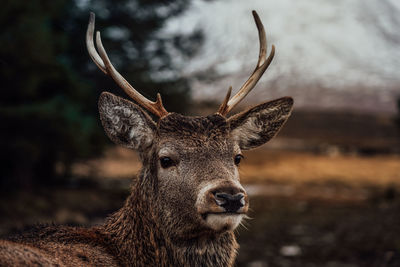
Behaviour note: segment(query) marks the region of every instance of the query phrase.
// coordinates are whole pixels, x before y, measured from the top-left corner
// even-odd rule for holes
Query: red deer
[[[222,266],[233,266],[238,247],[233,231],[241,222],[248,210],[249,204],[248,196],[239,181],[238,166],[243,156],[241,151],[258,147],[274,137],[290,115],[293,104],[292,98],[286,97],[260,104],[231,117],[226,116],[254,87],[274,57],[274,45],[268,57],[265,31],[257,13],[252,11],[258,29],[260,44],[259,60],[254,71],[238,92],[231,98],[231,87],[216,114],[202,117],[191,117],[167,112],[163,105],[159,93],[155,102],[148,100],[132,87],[113,67],[103,47],[99,31],[96,36],[96,49],[93,42],[94,24],[94,13],[90,17],[86,39],[88,51],[95,64],[106,74],[112,77],[115,81],[136,103],[131,102],[107,92],[102,93],[99,100],[100,119],[107,135],[116,143],[138,151],[143,164],[139,177],[133,184],[130,195],[121,209],[107,218],[103,225],[89,228],[58,226],[47,226],[0,243],[0,265],[15,266]],[[157,121],[153,120],[147,112],[157,116]]]

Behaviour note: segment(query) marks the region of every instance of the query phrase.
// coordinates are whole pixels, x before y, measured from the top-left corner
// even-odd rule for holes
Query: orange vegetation
[[[241,175],[243,183],[261,183],[266,180],[280,182],[305,183],[310,182],[314,183],[335,182],[339,182],[351,185],[376,185],[380,186],[393,185],[400,185],[400,157],[395,155],[384,155],[369,157],[364,157],[352,155],[338,155],[332,156],[324,155],[320,155],[304,152],[293,152],[271,151],[260,149],[245,154],[246,159],[241,167]]]
[[[269,181],[281,183],[292,183],[296,184],[307,183],[315,183],[338,182],[350,185],[375,185],[379,186],[394,185],[400,185],[400,157],[395,155],[384,155],[369,157],[364,157],[353,155],[318,155],[308,152],[294,152],[269,150],[262,148],[252,151],[244,152],[245,158],[240,167],[241,177],[243,184],[258,183]],[[121,148],[116,148],[108,151],[103,158],[74,165],[74,174],[81,176],[89,176],[101,178],[130,178],[136,175],[140,169],[141,165],[135,152]]]

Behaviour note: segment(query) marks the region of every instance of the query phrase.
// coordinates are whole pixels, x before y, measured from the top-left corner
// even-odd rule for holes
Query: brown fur
[[[139,151],[143,164],[140,175],[123,207],[108,218],[103,225],[93,228],[58,227],[50,226],[20,236],[8,241],[0,241],[0,266],[199,266],[233,266],[238,247],[232,230],[237,226],[236,221],[225,221],[216,215],[217,226],[213,227],[215,220],[207,221],[211,214],[220,211],[221,207],[215,204],[212,192],[245,193],[239,182],[238,171],[233,159],[243,149],[249,149],[263,144],[275,135],[289,116],[293,102],[291,98],[283,98],[262,104],[228,119],[217,114],[204,117],[188,117],[173,113],[162,118],[156,123],[143,111],[137,105],[108,93],[103,93],[98,104],[102,122],[108,136],[115,142]],[[161,167],[159,159],[166,155],[174,161],[174,165],[167,168]],[[245,213],[248,207],[247,194],[245,196],[246,205],[238,211]]]

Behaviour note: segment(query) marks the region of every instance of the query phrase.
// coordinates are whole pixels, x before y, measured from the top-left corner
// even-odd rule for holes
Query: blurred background
[[[275,59],[262,79],[237,110],[268,100],[288,95],[295,98],[295,109],[287,124],[274,140],[257,150],[246,152],[241,168],[242,181],[250,195],[252,209],[249,220],[237,233],[241,247],[236,266],[400,266],[400,3],[395,0],[318,1],[314,0],[289,1],[257,0],[242,1],[224,0],[120,0],[64,0],[41,1],[4,0],[0,12],[0,88],[0,236],[6,236],[37,223],[59,223],[77,225],[92,225],[101,223],[106,215],[118,209],[129,192],[129,186],[141,166],[135,152],[114,146],[106,137],[98,120],[97,101],[101,92],[108,91],[126,97],[110,78],[104,75],[91,61],[85,48],[85,33],[90,11],[96,12],[96,29],[101,31],[104,45],[118,71],[148,98],[155,99],[156,92],[160,92],[167,110],[199,115],[211,114],[216,111],[229,86],[237,90],[252,72],[258,57],[258,35],[250,10],[257,10],[266,28],[268,42],[277,48]]]

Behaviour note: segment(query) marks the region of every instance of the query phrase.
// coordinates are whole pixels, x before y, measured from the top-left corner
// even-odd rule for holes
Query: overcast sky
[[[294,95],[298,107],[330,109],[346,109],[373,112],[395,112],[395,97],[400,95],[400,1],[392,0],[337,0],[333,1],[311,0],[252,0],[242,1],[228,0],[206,1],[195,0],[189,10],[179,17],[170,20],[161,34],[166,35],[177,33],[189,33],[197,29],[203,30],[206,40],[197,55],[189,61],[178,56],[175,57],[175,64],[181,67],[182,71],[179,75],[193,76],[197,73],[210,69],[223,77],[210,83],[195,79],[192,83],[195,89],[194,96],[198,99],[221,99],[230,85],[237,90],[247,78],[253,69],[258,57],[258,35],[250,10],[256,10],[260,16],[266,29],[269,44],[275,44],[277,52],[274,61],[249,98],[250,102],[287,95]]]

